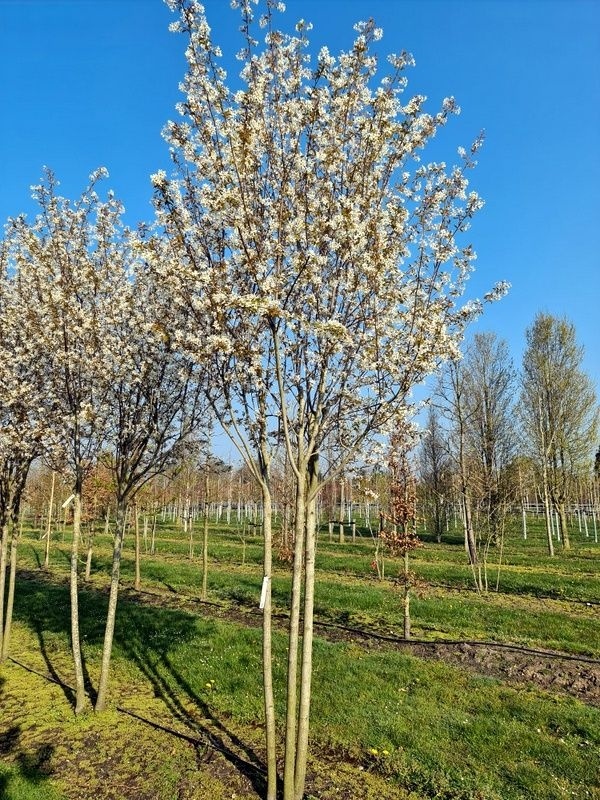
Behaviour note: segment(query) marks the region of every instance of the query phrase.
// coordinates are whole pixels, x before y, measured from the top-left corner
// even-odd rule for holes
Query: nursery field
[[[422,532],[423,547],[411,554],[411,568],[419,578],[411,603],[412,640],[402,640],[402,589],[394,582],[401,564],[387,558],[383,581],[373,569],[374,542],[364,528],[341,544],[322,526],[317,552],[316,625],[311,741],[306,797],[330,800],[455,798],[478,800],[600,798],[600,545],[574,529],[571,550],[548,557],[541,526],[532,519],[524,541],[516,521],[502,548],[490,548],[487,572],[488,593],[476,593],[459,531],[450,530],[441,545]],[[265,789],[259,599],[262,579],[260,538],[238,527],[210,523],[207,601],[201,601],[202,565],[199,523],[191,557],[189,536],[178,527],[164,523],[157,530],[153,553],[142,545],[140,591],[134,591],[133,537],[126,539],[109,696],[109,710],[97,716],[91,709],[76,719],[72,710],[72,667],[69,646],[69,530],[54,535],[49,569],[43,569],[44,545],[37,530],[25,527],[21,542],[10,657],[0,669],[0,797],[15,800],[90,798],[97,800],[258,800]],[[98,532],[94,540],[91,574],[80,593],[81,631],[89,696],[93,698],[99,675],[111,555],[111,539]],[[290,567],[277,560],[273,588],[276,629],[274,662],[277,714],[283,716],[286,645],[283,627],[288,609]]]

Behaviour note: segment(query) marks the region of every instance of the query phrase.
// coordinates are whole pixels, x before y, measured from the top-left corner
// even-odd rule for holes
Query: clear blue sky
[[[354,22],[372,16],[384,30],[380,54],[407,49],[414,54],[418,65],[410,71],[408,92],[426,94],[434,111],[445,95],[454,95],[463,109],[461,116],[452,120],[431,155],[452,162],[458,145],[468,146],[482,128],[487,137],[472,184],[486,198],[486,206],[474,222],[471,235],[479,257],[469,293],[480,296],[499,278],[512,282],[511,295],[485,313],[476,330],[492,330],[508,340],[517,365],[520,361],[526,328],[539,310],[571,318],[586,349],[585,368],[600,387],[600,240],[600,3],[595,0],[289,0],[281,24],[290,26],[300,17],[315,23],[311,36],[316,46],[326,43],[332,52],[351,46]],[[130,224],[151,217],[149,173],[168,166],[167,149],[159,133],[180,99],[178,84],[185,70],[183,37],[167,32],[171,14],[161,0],[0,0],[0,220],[30,209],[29,186],[38,181],[44,164],[56,171],[66,195],[78,195],[92,169],[104,164],[111,174],[108,183],[125,202]],[[205,0],[207,14],[217,42],[229,54],[238,50],[237,17],[226,0]]]

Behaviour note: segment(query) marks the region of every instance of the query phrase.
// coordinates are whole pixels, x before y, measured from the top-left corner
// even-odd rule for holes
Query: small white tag
[[[263,610],[266,602],[267,590],[269,581],[269,577],[265,576],[263,579],[259,609]]]
[[[75,494],[73,494],[69,497],[68,497],[62,505],[62,509],[66,509],[69,504],[74,500],[75,496]]]

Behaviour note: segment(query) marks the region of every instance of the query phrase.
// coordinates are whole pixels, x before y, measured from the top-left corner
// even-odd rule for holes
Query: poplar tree
[[[599,417],[597,399],[592,381],[582,368],[583,347],[577,343],[575,325],[567,319],[540,312],[526,332],[526,349],[523,356],[520,410],[526,452],[536,461],[545,501],[549,553],[553,555],[552,526],[549,514],[553,511],[557,516],[561,541],[565,549],[571,548],[567,520],[567,505],[577,478],[591,473],[598,432]]]

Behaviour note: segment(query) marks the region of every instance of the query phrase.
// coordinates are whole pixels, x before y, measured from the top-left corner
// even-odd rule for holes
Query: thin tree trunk
[[[410,593],[409,570],[409,553],[407,548],[404,554],[404,596],[403,609],[404,613],[403,618],[404,639],[410,639],[411,633],[410,606]]]
[[[1,642],[0,661],[4,661],[8,655],[12,621],[15,588],[17,557],[17,548],[20,531],[16,524],[16,520],[13,520],[10,554],[10,567],[8,588],[8,592],[4,622],[4,627]]]
[[[297,682],[301,597],[306,515],[304,487],[298,479],[296,490],[294,530],[294,557],[291,594],[291,602],[289,626],[287,689],[284,776],[284,800],[294,800],[295,794],[294,782],[295,778],[297,735]]]
[[[560,501],[557,505],[557,511],[563,547],[566,550],[570,549],[570,544],[567,515],[564,502]]]
[[[55,484],[56,475],[55,471],[52,471],[52,478],[50,495],[48,507],[48,517],[46,531],[45,551],[44,564],[44,568],[48,569],[49,565],[50,542],[52,525]]]
[[[463,423],[461,418],[460,423],[459,466],[460,470],[460,489],[462,498],[465,542],[465,548],[469,558],[477,591],[480,592],[482,588],[478,565],[478,560],[477,547],[474,534],[471,507],[471,500],[469,488],[469,479],[464,450],[464,438]]]
[[[140,551],[140,536],[139,517],[137,505],[134,508],[134,520],[135,542],[135,575],[134,590],[139,591],[141,587],[141,579],[140,560],[141,556]]]
[[[151,555],[155,555],[155,541],[157,522],[157,515],[155,512],[153,519],[151,534],[151,538],[150,551]]]
[[[4,629],[4,607],[6,572],[8,553],[9,526],[7,520],[2,524],[0,548],[0,643],[2,640]]]
[[[547,471],[544,466],[543,485],[544,483],[544,506],[546,525],[548,550],[551,557],[554,557],[554,549],[552,533],[552,525],[550,503],[547,481]]]
[[[71,640],[75,674],[76,694],[75,714],[81,713],[85,705],[85,690],[79,628],[78,589],[78,554],[81,531],[81,490],[78,485],[75,490],[73,502],[74,506],[73,533],[71,553],[70,576],[71,628]]]
[[[203,535],[202,590],[201,596],[203,600],[207,600],[208,557],[209,518],[209,498],[208,494],[209,488],[209,481],[208,470],[205,474],[205,497],[203,521]]]
[[[295,800],[302,800],[305,786],[308,749],[312,674],[313,632],[316,539],[316,497],[314,493],[317,480],[317,461],[312,459],[310,466],[308,490],[311,496],[306,505],[304,598],[304,609],[302,655],[300,694],[294,787],[295,791]]]
[[[503,521],[501,532],[500,545],[496,584],[495,589],[497,593],[499,591],[500,575],[503,557],[504,544],[505,538],[505,524]]]
[[[118,501],[117,506],[116,529],[114,541],[111,578],[108,607],[98,692],[95,708],[96,713],[104,710],[106,702],[109,672],[116,617],[120,576],[120,568],[127,513],[127,504],[123,501]]]
[[[87,583],[90,579],[93,551],[93,528],[90,522],[87,539],[87,553],[86,558],[85,577],[84,579]]]
[[[261,486],[264,513],[263,518],[263,528],[264,548],[263,567],[265,587],[263,614],[263,685],[266,731],[267,769],[267,800],[275,800],[277,792],[277,770],[276,747],[275,712],[272,665],[272,554],[271,495],[266,476]],[[208,519],[208,507],[204,518]]]

